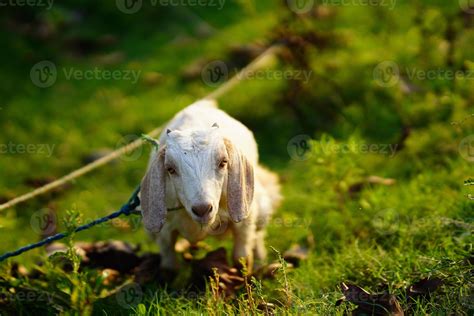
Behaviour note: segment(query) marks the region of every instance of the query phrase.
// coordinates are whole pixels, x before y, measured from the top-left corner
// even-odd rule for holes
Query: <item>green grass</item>
[[[330,42],[307,48],[306,55],[311,79],[297,86],[299,92],[292,95],[293,82],[280,80],[254,80],[243,83],[220,100],[221,107],[248,125],[256,134],[263,163],[280,174],[285,199],[268,228],[267,245],[282,253],[294,243],[309,247],[309,258],[299,268],[280,271],[275,280],[247,281],[254,285],[240,291],[234,300],[222,300],[213,293],[212,283],[207,292],[196,297],[178,286],[162,289],[146,285],[132,310],[122,308],[116,286],[106,285],[99,271],[64,273],[59,267],[60,258],[45,260],[44,250],[35,250],[14,259],[31,270],[40,269],[47,274],[48,283],[10,275],[10,263],[1,265],[2,295],[10,287],[28,287],[49,294],[58,305],[45,306],[36,293],[30,301],[17,297],[18,311],[28,315],[39,309],[51,313],[60,305],[64,314],[130,314],[257,314],[257,303],[274,302],[277,314],[298,314],[341,315],[355,306],[344,304],[335,308],[341,282],[352,282],[372,292],[389,291],[397,295],[403,308],[408,308],[404,290],[415,281],[428,277],[440,277],[444,285],[430,297],[411,304],[411,314],[472,315],[474,307],[472,295],[472,239],[474,204],[467,196],[473,190],[463,182],[473,176],[472,162],[462,156],[458,148],[465,137],[474,134],[474,78],[424,80],[408,77],[411,69],[474,71],[473,15],[464,15],[457,4],[440,1],[398,1],[394,11],[383,7],[327,6],[317,18],[294,19],[287,28],[298,31],[315,31]],[[182,81],[180,75],[185,67],[200,58],[227,60],[230,46],[261,41],[270,42],[285,25],[281,21],[288,13],[271,1],[226,3],[221,12],[211,8],[146,8],[134,15],[122,15],[113,4],[94,4],[79,0],[69,4],[56,4],[51,11],[27,10],[28,14],[40,17],[57,30],[51,38],[40,39],[0,30],[6,44],[0,56],[6,62],[1,71],[0,144],[54,144],[53,155],[7,153],[0,155],[0,198],[6,200],[32,189],[28,179],[56,178],[81,166],[85,156],[100,149],[114,150],[126,135],[139,135],[162,124],[180,109],[213,90],[200,80]],[[61,220],[72,209],[86,221],[109,213],[126,201],[146,169],[149,147],[79,179],[62,192],[33,200],[1,213],[0,225],[2,253],[39,239],[30,219],[44,208],[56,211],[60,231],[67,229]],[[158,251],[141,226],[133,225],[127,230],[112,225],[92,229],[74,236],[75,241],[121,240],[141,244],[143,250]],[[99,68],[142,71],[137,85],[126,81],[86,80],[66,80],[61,69],[90,69]],[[415,88],[408,92],[398,85],[383,88],[374,79],[374,68],[386,59],[397,62],[403,79]],[[58,66],[58,80],[52,87],[41,89],[33,85],[28,75],[33,64],[47,58]],[[116,42],[76,57],[67,45],[73,38],[92,40],[109,33],[117,38]],[[292,137],[304,134],[313,139],[306,161],[292,160],[286,148]],[[394,185],[366,185],[358,192],[349,192],[354,185],[373,175],[397,180]],[[189,18],[189,9],[216,30],[208,38],[198,35],[196,18]],[[110,66],[98,64],[99,57],[118,51],[125,57]],[[301,70],[303,66],[281,61],[272,70]],[[61,23],[76,12],[74,6],[82,7],[83,21]],[[211,247],[231,246],[230,241],[210,240]],[[150,73],[162,74],[155,84],[146,83]],[[393,155],[386,151],[389,145],[404,145]],[[278,260],[278,253],[270,251],[270,260]],[[70,252],[67,260],[78,261]],[[404,140],[404,128],[411,131]],[[370,144],[377,146],[369,153]]]

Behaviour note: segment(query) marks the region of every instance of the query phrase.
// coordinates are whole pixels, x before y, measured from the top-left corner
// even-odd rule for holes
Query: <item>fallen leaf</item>
[[[403,316],[404,313],[397,299],[394,295],[388,293],[378,294],[372,294],[360,287],[355,285],[342,283],[341,288],[344,296],[336,302],[336,306],[340,305],[344,301],[348,301],[358,306],[356,309],[352,311],[352,315],[380,315]]]
[[[229,266],[227,259],[227,254],[226,249],[221,247],[214,251],[209,252],[203,259],[191,261],[192,272],[192,276],[190,280],[190,285],[200,290],[205,290],[206,282],[209,278],[215,278],[215,272],[218,277],[220,290],[227,296],[233,296],[238,289],[243,286],[244,280],[236,268]]]
[[[298,267],[301,261],[307,260],[308,256],[308,249],[299,245],[296,244],[291,246],[288,250],[284,252],[283,256],[284,260],[292,264],[294,265],[292,266]]]
[[[422,279],[415,283],[410,286],[407,290],[407,297],[414,299],[416,299],[420,297],[427,297],[432,293],[438,289],[443,283],[443,281],[439,278],[435,278],[437,277],[431,279],[429,278]]]
[[[160,269],[161,257],[159,254],[155,254],[147,253],[142,256],[140,264],[133,270],[135,281],[141,285],[157,280],[160,273]]]
[[[119,271],[121,273],[127,273],[140,264],[141,258],[135,253],[139,251],[138,247],[133,247],[127,243],[120,241],[102,241],[95,243],[77,242],[74,246],[76,252],[81,258],[83,265],[88,267],[106,269],[111,269]],[[66,245],[59,243],[52,243],[45,248],[49,256],[51,256],[58,252],[65,252],[67,249]]]
[[[140,259],[136,252],[139,249],[121,241],[109,241],[107,242],[99,242],[94,244],[92,248],[86,250],[86,256],[88,259],[88,265],[94,267],[115,269],[120,272],[129,272],[140,263]]]

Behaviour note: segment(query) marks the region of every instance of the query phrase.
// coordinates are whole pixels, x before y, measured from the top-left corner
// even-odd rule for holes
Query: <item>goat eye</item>
[[[220,170],[221,169],[225,167],[227,165],[228,161],[226,160],[222,160],[219,165]]]
[[[171,174],[175,174],[176,172],[176,170],[174,168],[170,167],[166,169],[168,170],[167,171]]]

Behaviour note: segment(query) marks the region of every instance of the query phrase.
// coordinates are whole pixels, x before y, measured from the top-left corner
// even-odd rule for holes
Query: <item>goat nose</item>
[[[192,212],[196,215],[200,217],[202,217],[208,214],[212,211],[212,207],[213,208],[211,204],[203,203],[205,204],[199,204],[192,207]]]

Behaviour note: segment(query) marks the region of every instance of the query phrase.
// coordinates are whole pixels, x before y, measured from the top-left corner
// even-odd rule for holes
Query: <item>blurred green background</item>
[[[418,0],[342,1],[204,1],[200,5],[188,0],[174,6],[162,1],[132,2],[129,10],[121,0],[101,2],[80,0],[27,6],[11,0],[0,11],[2,47],[0,57],[3,61],[0,73],[0,145],[0,203],[53,180],[125,144],[169,120],[178,111],[217,88],[203,77],[210,62],[223,61],[230,77],[269,46],[278,43],[285,47],[261,77],[247,80],[219,99],[220,107],[252,129],[258,141],[262,163],[280,174],[285,201],[270,224],[267,243],[282,253],[294,243],[309,248],[309,259],[289,274],[292,295],[298,299],[278,312],[328,315],[343,313],[348,307],[334,307],[340,281],[352,281],[376,292],[385,287],[398,294],[412,281],[435,276],[444,279],[442,288],[435,296],[413,304],[401,303],[414,314],[472,314],[472,222],[474,210],[470,186],[463,183],[474,176],[474,8],[466,1]],[[150,149],[145,147],[52,193],[2,212],[0,219],[1,253],[40,239],[41,232],[34,221],[45,213],[54,214],[58,232],[65,228],[61,221],[67,210],[76,210],[86,222],[119,208],[143,177]],[[114,239],[141,244],[143,250],[157,251],[136,219],[125,219],[79,234],[75,239],[91,241]],[[147,296],[143,302],[146,313],[212,313],[207,304],[170,298],[162,304]],[[71,306],[71,311],[88,312],[104,293],[92,292]],[[263,282],[263,296],[272,302],[281,300],[278,281]],[[56,77],[43,85],[39,80],[46,60],[54,64]],[[28,267],[44,255],[44,250],[36,250],[15,259]],[[222,302],[222,313],[247,313],[244,302],[237,304]],[[290,79],[274,79],[274,74],[291,73]],[[209,241],[213,247],[231,244],[227,241]],[[7,265],[1,278],[12,281]],[[108,71],[117,73],[117,79],[102,77]],[[21,145],[31,147],[31,153],[22,153]],[[307,74],[307,80],[301,80],[297,74]],[[95,74],[90,78],[81,78],[87,73]],[[80,75],[68,77],[73,70]]]

